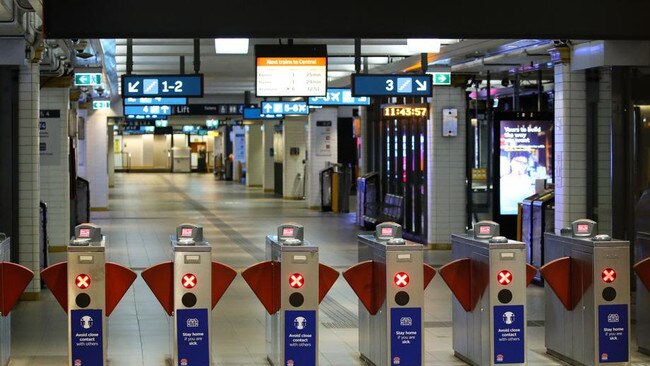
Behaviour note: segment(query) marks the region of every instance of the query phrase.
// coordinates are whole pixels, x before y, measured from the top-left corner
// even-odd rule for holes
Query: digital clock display
[[[392,105],[383,107],[383,117],[428,117],[428,106],[423,104],[421,105]]]

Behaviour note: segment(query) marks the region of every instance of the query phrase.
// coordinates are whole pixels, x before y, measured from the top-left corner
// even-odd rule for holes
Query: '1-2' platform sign
[[[124,98],[135,97],[203,97],[203,74],[197,74],[195,75],[141,75],[137,76],[133,75],[122,75],[122,95]]]
[[[428,97],[432,95],[432,75],[382,75],[360,74],[352,74],[352,95],[356,97],[365,96],[421,96]]]

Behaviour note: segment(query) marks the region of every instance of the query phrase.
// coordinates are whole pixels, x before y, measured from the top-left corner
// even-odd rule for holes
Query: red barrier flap
[[[2,316],[7,316],[15,306],[23,292],[35,275],[30,269],[18,264],[10,262],[0,262],[0,270],[2,274],[2,279],[0,292],[3,298],[1,313]]]
[[[424,271],[423,272],[423,279],[424,289],[426,289],[436,274],[436,270],[431,266],[427,264],[424,264],[423,267]]]
[[[170,316],[172,316],[174,307],[173,290],[173,263],[171,262],[164,262],[153,266],[143,271],[141,275],[145,282],[151,290],[165,311]]]
[[[333,268],[329,266],[323,264],[319,264],[319,305],[339,277],[339,272]]]
[[[537,273],[537,268],[533,266],[530,264],[526,264],[526,287],[527,287],[531,284],[534,279],[534,278]]]
[[[211,278],[212,280],[212,308],[213,310],[234,279],[237,275],[236,271],[230,267],[224,264],[217,262],[212,262]]]
[[[266,261],[258,263],[247,268],[242,272],[242,276],[252,290],[266,309],[268,313],[272,315],[279,311],[280,307],[280,278],[281,262]]]
[[[68,306],[67,291],[68,293],[67,284],[67,262],[62,262],[50,266],[41,271],[41,277],[56,299],[66,314],[68,311]]]
[[[646,288],[646,289],[650,291],[650,258],[647,258],[634,265],[634,270]]]
[[[105,285],[106,305],[106,317],[110,316],[112,312],[131,286],[137,277],[137,274],[129,268],[112,262],[107,262],[105,265],[106,279]]]
[[[386,280],[385,267],[379,263],[372,261],[365,261],[351,267],[343,272],[343,276],[356,294],[361,302],[371,315],[375,315],[384,303],[386,295]]]
[[[463,258],[451,262],[443,266],[439,270],[439,274],[450,289],[465,311],[469,312],[473,310],[475,305],[472,294],[471,262],[469,258]]]
[[[559,299],[567,310],[572,311],[575,307],[571,286],[571,257],[563,257],[554,260],[540,267],[540,271],[543,278]]]

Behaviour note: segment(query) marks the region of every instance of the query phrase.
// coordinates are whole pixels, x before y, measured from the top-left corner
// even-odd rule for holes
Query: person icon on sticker
[[[85,316],[80,319],[81,326],[85,329],[90,329],[93,325],[93,321],[92,317],[88,316]]]
[[[515,319],[515,314],[509,311],[503,314],[503,320],[505,324],[509,325],[514,323]]]
[[[306,326],[306,319],[303,317],[298,317],[294,319],[294,324],[295,328],[299,330],[303,330]]]

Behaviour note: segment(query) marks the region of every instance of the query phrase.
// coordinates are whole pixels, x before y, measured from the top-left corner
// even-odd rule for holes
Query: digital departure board
[[[261,97],[277,97],[302,96],[306,97],[327,95],[327,49],[325,45],[255,45],[256,65],[256,96]]]

